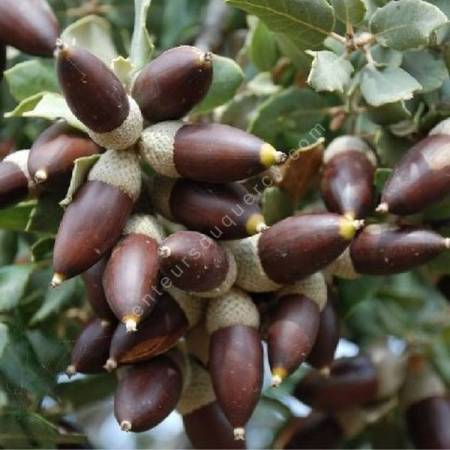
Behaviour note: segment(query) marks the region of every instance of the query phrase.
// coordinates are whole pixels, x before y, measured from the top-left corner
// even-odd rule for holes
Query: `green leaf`
[[[125,86],[130,86],[133,70],[133,65],[129,59],[119,56],[112,61],[112,69],[116,75]]]
[[[342,93],[350,81],[354,69],[351,63],[343,57],[337,55],[330,51],[320,51],[316,52],[306,52],[314,57],[310,74],[309,73],[308,82],[315,91],[328,91],[332,92],[336,91]]]
[[[40,93],[32,96],[20,102],[13,110],[6,113],[4,115],[5,118],[22,117],[25,112],[32,111],[39,102],[40,102],[44,95],[44,93]]]
[[[375,144],[377,152],[382,164],[388,166],[392,166],[396,164],[411,147],[413,145],[408,141],[395,136],[384,129],[380,129],[375,136]]]
[[[52,194],[43,194],[39,196],[37,204],[30,215],[28,224],[25,231],[52,235],[56,235],[59,225],[63,215],[63,210],[59,204],[58,205],[59,196]]]
[[[285,35],[278,33],[276,36],[278,44],[282,53],[291,60],[292,64],[294,64],[300,73],[304,74],[305,79],[309,73],[311,68],[312,60],[311,56],[307,54],[305,50],[299,48]]]
[[[47,61],[39,59],[33,59],[15,65],[4,73],[11,95],[19,102],[44,91],[55,92],[59,91],[58,83],[53,64]]]
[[[262,198],[262,204],[263,214],[267,224],[272,225],[293,214],[294,208],[293,202],[288,194],[283,190],[277,187],[268,187],[264,192]]]
[[[0,267],[0,312],[6,312],[16,307],[24,293],[31,274],[35,268],[33,265],[11,265],[7,266]]]
[[[17,205],[13,207],[8,208],[0,209],[0,227],[1,229],[17,231],[24,231],[26,228],[31,213],[35,206],[35,201],[31,202],[24,202]]]
[[[225,0],[231,5],[259,17],[272,31],[286,35],[292,42],[300,48],[306,49],[314,48],[322,44],[325,39],[334,29],[335,21],[333,8],[324,0],[266,0],[262,3],[261,0]]]
[[[402,62],[403,56],[402,52],[389,48],[380,45],[376,45],[372,47],[371,51],[373,59],[375,60],[378,66],[400,66]]]
[[[249,41],[248,50],[250,59],[255,66],[261,71],[269,71],[277,62],[279,54],[275,35],[270,31],[264,23],[257,19],[256,22],[252,27],[249,36]]]
[[[211,111],[218,106],[225,104],[234,97],[244,79],[244,75],[239,65],[231,59],[217,55],[213,55],[213,79],[212,84],[206,97],[194,108],[193,112],[203,114]]]
[[[8,328],[6,324],[0,322],[0,359],[8,343]]]
[[[385,104],[381,106],[377,107],[369,106],[368,111],[369,116],[372,121],[377,124],[382,125],[388,125],[397,123],[403,120],[409,119],[412,117],[411,113],[407,108],[404,101],[400,101],[398,102]]]
[[[266,96],[261,96],[250,93],[239,94],[225,105],[220,114],[220,122],[226,124],[243,129],[247,129],[250,121],[251,121],[257,108],[266,98]]]
[[[362,70],[361,91],[367,103],[373,106],[380,106],[387,103],[393,103],[402,100],[412,99],[413,93],[423,88],[416,80],[403,69],[395,67],[389,67],[378,69],[371,66],[367,66]]]
[[[148,11],[152,0],[134,0],[135,8],[135,20],[130,52],[130,59],[132,62],[136,71],[140,70],[143,67],[150,61],[154,51],[154,46],[146,27],[147,17]]]
[[[374,175],[374,184],[378,192],[381,193],[387,180],[392,173],[392,169],[386,168],[377,168]]]
[[[371,19],[370,26],[371,32],[375,34],[378,42],[385,46],[400,50],[407,50],[420,49],[428,45],[432,31],[447,21],[445,14],[436,7],[422,0],[401,0],[392,2],[377,10]]]
[[[0,232],[0,266],[11,264],[14,260],[17,253],[18,247],[18,235],[14,232],[9,230],[5,230],[1,229]]]
[[[432,4],[439,8],[444,14],[446,14],[449,19],[450,19],[450,4],[448,0],[427,0],[427,2]]]
[[[367,11],[367,8],[363,0],[331,0],[331,3],[335,10],[336,17],[344,23],[350,23],[348,24],[358,25],[363,21]]]
[[[32,255],[32,260],[34,263],[42,261],[51,258],[53,248],[55,240],[52,238],[47,237],[43,237],[32,245],[31,249]]]

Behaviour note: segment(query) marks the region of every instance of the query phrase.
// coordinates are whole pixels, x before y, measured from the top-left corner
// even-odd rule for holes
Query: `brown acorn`
[[[153,123],[163,121],[180,119],[205,97],[211,84],[213,72],[212,55],[197,48],[185,45],[164,52],[142,69],[134,83],[132,91],[132,96],[137,102],[146,120]]]
[[[115,322],[117,319],[107,302],[103,287],[103,275],[105,270],[109,255],[107,255],[82,274],[82,278],[84,282],[88,301],[90,304],[96,316],[101,319]]]
[[[216,241],[203,234],[192,231],[179,231],[166,238],[162,243],[159,249],[160,264],[162,273],[168,277],[177,288],[190,292],[197,296],[204,297],[217,297],[228,291],[235,282],[237,274],[236,264],[230,251],[219,246]]]
[[[155,218],[151,216],[139,215],[134,215],[129,220],[123,232],[123,237],[113,249],[105,270],[103,278],[103,285],[108,304],[118,319],[126,325],[127,331],[136,331],[139,323],[150,314],[156,304],[151,295],[152,290],[157,286],[159,271],[158,246],[162,239],[162,230]]]
[[[46,0],[1,0],[0,5],[0,41],[5,44],[12,46],[23,52],[37,56],[52,57],[56,41],[59,35],[59,25],[54,14]]]
[[[365,404],[376,399],[378,390],[378,380],[376,368],[370,358],[364,355],[359,356],[335,360],[331,366],[329,376],[325,375],[313,370],[301,380],[295,389],[294,394],[298,399],[316,409],[328,411],[337,411],[342,409],[346,409]]]
[[[281,290],[277,295],[277,303],[270,315],[270,321],[267,332],[268,355],[272,374],[272,385],[277,386],[304,362],[312,348],[316,338],[319,325],[320,313],[327,301],[327,288],[323,275],[319,272],[304,280]]]
[[[373,182],[376,165],[375,156],[366,143],[359,138],[352,136],[341,136],[333,141],[324,152],[324,168],[321,185],[322,196],[329,211],[359,219],[364,218],[369,214],[373,205],[375,192]]]
[[[190,364],[190,381],[183,393],[177,408],[178,412],[182,415],[185,431],[194,448],[199,449],[241,449],[245,448],[245,442],[241,440],[238,441],[233,439],[233,429],[224,414],[216,400],[210,376],[207,370],[195,360],[191,359]]]
[[[53,258],[54,277],[51,285],[56,286],[66,279],[77,275],[85,271],[101,259],[105,253],[109,251],[119,238],[131,212],[134,204],[139,195],[141,184],[140,166],[136,155],[132,152],[119,152],[111,150],[102,155],[88,175],[88,180],[77,192],[73,202],[67,208],[60,224],[55,243]]]
[[[437,202],[450,193],[450,120],[447,119],[435,127],[426,138],[419,142],[409,150],[397,165],[384,187],[381,199],[381,203],[377,209],[380,212],[388,212],[400,215],[407,215],[420,212],[431,204]]]
[[[104,365],[108,357],[111,340],[116,326],[116,322],[110,322],[96,318],[91,321],[82,331],[78,337],[71,354],[71,363],[65,371],[70,376],[76,373],[80,373],[91,374],[104,372]]]
[[[119,324],[116,330],[111,343],[109,358],[106,364],[106,369],[110,371],[115,369],[118,365],[134,363],[147,360],[165,352],[174,346],[181,337],[185,335],[188,329],[195,326],[199,321],[202,315],[202,300],[172,290],[172,295],[160,290],[153,293],[156,305],[150,316],[143,322],[136,333],[128,333],[125,324]]]
[[[197,231],[219,240],[242,238],[259,232],[267,228],[260,208],[256,200],[240,183],[229,183],[220,185],[195,182],[183,179],[177,180],[161,177],[156,177],[151,195],[155,207],[158,212],[168,219],[182,224],[191,230]]]
[[[177,361],[169,354],[159,356],[147,362],[136,364],[127,368],[120,380],[114,398],[114,411],[116,419],[123,431],[141,432],[153,428],[168,416],[175,408],[181,396],[183,381],[182,371]]]
[[[206,324],[210,337],[209,361],[208,365],[215,393],[219,404],[234,429],[234,438],[242,441],[245,437],[245,431],[244,427],[252,414],[260,397],[263,379],[263,353],[260,335],[258,331],[259,323],[259,314],[250,297],[244,291],[233,289],[221,297],[211,300],[208,305]]]
[[[72,128],[64,121],[58,121],[45,130],[35,141],[31,148],[28,163],[28,168],[30,175],[36,183],[46,188],[63,187],[68,187],[75,160],[79,158],[93,155],[100,152],[100,148],[90,139],[82,133]]]
[[[29,150],[21,150],[10,154],[3,159],[0,163],[0,209],[17,203],[27,198],[28,197],[30,188],[34,186],[29,175],[27,167],[27,163],[29,155]]]
[[[156,124],[144,130],[140,144],[140,150],[143,157],[156,172],[162,175],[173,178],[183,177],[197,181],[211,183],[223,183],[242,180],[262,172],[272,166],[281,163],[286,159],[285,154],[276,151],[271,145],[248,133],[236,128],[221,124],[187,124],[182,122],[170,121]]]
[[[88,128],[90,137],[98,144],[106,149],[121,150],[129,148],[139,139],[143,128],[143,119],[139,107],[133,99],[129,97],[117,76],[96,56],[84,49],[77,47],[72,47],[59,40],[57,44],[56,56],[57,62],[57,71],[60,85],[69,106],[74,115]]]
[[[362,222],[331,213],[322,213],[318,214],[304,214],[288,218],[277,223],[263,233],[244,239],[225,243],[234,255],[238,266],[238,275],[236,284],[243,289],[250,292],[268,292],[278,290],[282,285],[294,283],[323,269],[339,256],[349,244],[357,230],[362,226]]]

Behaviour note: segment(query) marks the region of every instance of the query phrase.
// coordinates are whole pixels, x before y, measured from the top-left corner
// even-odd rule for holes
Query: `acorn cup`
[[[362,221],[355,220],[331,213],[322,213],[318,214],[305,214],[292,217],[282,220],[263,233],[245,239],[233,241],[226,244],[235,257],[238,269],[237,285],[248,292],[267,292],[279,290],[282,285],[294,283],[303,279],[323,269],[339,256],[349,244],[356,232],[362,225]]]
[[[257,198],[253,196],[239,183],[229,183],[220,185],[201,183],[183,179],[175,180],[163,177],[156,177],[151,194],[153,203],[156,210],[167,219],[183,224],[190,230],[197,231],[219,240],[238,239],[260,232],[267,228],[260,208],[257,202]]]
[[[88,129],[88,133],[92,140],[104,148],[116,150],[122,150],[130,148],[139,139],[143,129],[143,118],[138,105],[126,92],[120,81],[112,71],[96,56],[84,49],[77,47],[73,47],[59,40],[56,47],[57,72],[60,85],[69,107],[73,113]]]
[[[342,136],[331,142],[324,154],[324,169],[321,184],[321,190],[322,196],[329,211],[359,219],[364,218],[369,214],[373,206],[375,193],[373,182],[377,162],[374,154],[366,143],[358,137],[350,136]]]
[[[97,318],[91,321],[82,331],[78,337],[72,350],[71,359],[71,364],[67,367],[66,372],[69,377],[76,373],[93,374],[104,372],[104,364],[108,357],[110,344],[116,327],[116,321],[110,322]]]
[[[277,152],[271,145],[252,135],[242,130],[221,124],[189,124],[173,121],[159,123],[144,130],[139,146],[142,156],[157,173],[172,178],[182,177],[196,181],[212,183],[223,183],[242,180],[262,172],[270,167],[285,161],[286,155],[281,152]]]
[[[253,412],[260,397],[263,380],[263,352],[260,336],[258,331],[259,323],[259,314],[250,297],[243,291],[234,288],[221,297],[211,300],[208,305],[206,324],[210,337],[209,361],[208,366],[217,400],[227,418],[233,427],[234,438],[241,441],[245,438],[245,426]]]
[[[267,331],[268,354],[272,375],[272,385],[277,386],[303,363],[313,347],[317,335],[320,318],[320,312],[327,303],[327,288],[323,275],[319,272],[306,279],[283,289],[277,295],[277,303],[273,311],[270,315],[270,321]]]
[[[190,292],[194,295],[208,298],[220,296],[228,291],[235,282],[237,274],[236,264],[230,251],[219,246],[216,241],[203,234],[192,231],[179,231],[166,238],[162,243],[158,251],[162,273],[168,277],[177,288]]]
[[[146,120],[152,123],[179,119],[186,115],[190,110],[204,98],[208,91],[212,81],[213,69],[211,53],[205,52],[197,48],[185,45],[164,52],[144,67],[135,80],[131,94],[138,104]]]
[[[114,370],[118,365],[135,363],[148,360],[167,351],[175,345],[186,332],[200,321],[203,313],[203,301],[195,297],[173,290],[169,293],[161,290],[152,292],[156,306],[148,318],[142,322],[137,332],[128,333],[125,324],[119,324],[115,332],[111,343],[109,357],[104,367],[109,371]]]
[[[59,35],[59,25],[54,14],[46,0],[2,0],[0,3],[0,42],[14,47],[23,52],[37,56],[52,57],[56,41]]]
[[[116,419],[123,431],[143,432],[153,428],[165,419],[175,408],[181,396],[183,384],[183,374],[178,359],[169,354],[161,355],[149,361],[137,364],[126,368],[119,382],[114,398],[114,411]]]
[[[72,128],[64,121],[58,121],[45,130],[35,141],[31,148],[28,163],[28,168],[30,175],[36,183],[45,188],[67,188],[69,184],[75,160],[79,158],[89,156],[100,153],[101,149],[90,139],[82,133]]]
[[[0,163],[0,208],[2,208],[13,205],[27,198],[31,189],[33,189],[34,184],[29,175],[27,165],[29,154],[29,150],[21,150],[10,154],[3,159]]]
[[[385,185],[377,211],[384,213],[388,212],[399,215],[407,215],[420,212],[428,206],[445,198],[450,192],[450,156],[449,152],[450,142],[450,120],[446,119],[435,127],[427,137],[412,147],[398,163]]]
[[[235,440],[233,437],[233,429],[224,414],[216,400],[210,376],[207,370],[200,364],[191,357],[190,362],[191,373],[190,381],[183,393],[177,406],[177,410],[182,416],[185,431],[194,449],[241,449],[245,448],[245,442],[241,440]]]
[[[141,184],[140,166],[136,155],[132,152],[119,152],[111,150],[103,154],[88,175],[88,180],[77,192],[73,202],[67,208],[59,227],[54,248],[53,261],[54,276],[52,282],[52,286],[57,286],[67,279],[84,272],[101,259],[105,253],[109,251],[119,238],[133,208],[133,204],[139,196]]]
[[[329,376],[325,375],[313,370],[302,379],[295,389],[294,396],[303,402],[315,409],[326,411],[338,411],[356,407],[375,400],[378,392],[378,376],[376,368],[370,358],[364,354],[359,356],[335,360],[331,366]]]
[[[137,325],[152,312],[155,306],[155,299],[151,295],[152,290],[157,287],[159,271],[158,247],[163,237],[161,228],[154,217],[142,215],[134,215],[129,220],[123,232],[123,237],[114,248],[108,261],[103,277],[103,287],[109,306],[119,320],[125,324],[128,332],[137,331]]]

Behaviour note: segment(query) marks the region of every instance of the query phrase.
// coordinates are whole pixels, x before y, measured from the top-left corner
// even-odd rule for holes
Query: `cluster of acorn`
[[[220,124],[181,121],[206,95],[213,77],[212,54],[185,45],[161,54],[138,73],[128,93],[114,73],[92,53],[57,40],[55,54],[59,82],[70,109],[89,131],[85,135],[61,121],[51,125],[28,150],[17,151],[0,162],[0,206],[11,205],[33,194],[68,186],[75,159],[100,152],[100,157],[65,212],[56,237],[53,260],[53,287],[81,273],[96,317],[84,328],[75,345],[68,373],[94,373],[118,369],[119,383],[115,396],[115,416],[124,431],[142,431],[152,428],[176,408],[183,416],[186,431],[196,448],[234,448],[243,446],[244,429],[261,395],[263,376],[263,339],[266,343],[275,386],[307,360],[314,367],[341,371],[332,362],[339,332],[335,310],[328,298],[326,277],[354,278],[361,274],[384,275],[411,270],[449,248],[449,240],[428,229],[382,224],[364,225],[364,220],[373,211],[376,201],[373,181],[377,160],[369,146],[358,137],[342,136],[331,143],[325,152],[321,191],[329,212],[298,214],[267,228],[256,197],[241,182],[285,161],[285,155],[261,140],[241,130]],[[403,215],[417,212],[450,192],[450,121],[444,121],[402,159],[386,185],[378,211]],[[156,172],[149,182],[140,167],[145,162]],[[8,2],[10,15],[29,2]],[[316,393],[303,396],[321,402],[334,400]],[[0,40],[33,53],[24,47],[0,34]],[[31,33],[41,33],[44,28],[28,29],[27,43]],[[57,29],[49,39],[53,50]],[[20,31],[8,30],[9,38]],[[45,4],[36,0],[33,6]]]

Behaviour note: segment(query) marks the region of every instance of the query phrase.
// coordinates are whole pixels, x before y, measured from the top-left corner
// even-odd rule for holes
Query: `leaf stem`
[[[340,35],[340,34],[333,32],[332,32],[328,35],[331,37],[341,43],[345,45],[346,45],[347,41],[345,37]]]

